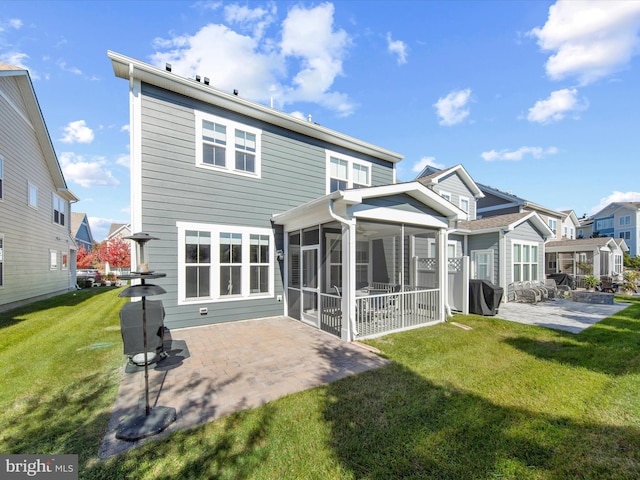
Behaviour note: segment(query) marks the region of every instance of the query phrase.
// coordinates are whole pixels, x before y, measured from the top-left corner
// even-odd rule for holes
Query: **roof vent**
[[[236,97],[238,95],[238,91],[239,90],[235,89],[234,88],[233,93]]]
[[[172,71],[172,67],[170,63],[166,63],[165,67],[166,71],[170,72]]]
[[[210,79],[208,77],[204,77],[204,83],[205,85],[209,85],[210,83]]]
[[[201,79],[200,75],[196,75],[195,78],[196,81],[199,82],[201,81]]]

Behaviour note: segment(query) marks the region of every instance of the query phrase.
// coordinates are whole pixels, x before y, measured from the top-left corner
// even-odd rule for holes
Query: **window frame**
[[[53,223],[61,226],[65,226],[65,220],[68,218],[66,214],[66,206],[67,202],[61,197],[53,192],[52,197],[52,217]],[[62,210],[57,209],[56,207],[62,205]],[[58,220],[56,218],[56,212],[58,215]],[[57,221],[61,218],[63,221]],[[59,205],[55,205],[58,203]]]
[[[520,240],[512,240],[511,245],[511,267],[512,281],[536,281],[540,279],[540,276],[543,271],[540,267],[544,267],[544,258],[541,264],[540,261],[540,252],[542,251],[540,243]],[[516,246],[520,247],[520,253],[521,260],[516,262]],[[529,261],[524,260],[525,247],[529,248]],[[520,265],[520,278],[516,280],[516,266]],[[533,256],[532,248],[536,248],[536,253],[535,262],[531,260]],[[535,272],[535,279],[532,274],[533,272],[532,265],[536,265]],[[528,274],[525,279],[525,269]],[[523,268],[525,265],[529,267],[528,269]]]
[[[471,206],[470,197],[460,196],[459,199],[459,206],[461,210],[465,211],[465,213],[470,213]],[[463,206],[463,202],[466,202],[467,207],[466,210]]]
[[[4,201],[4,158],[1,154],[0,157],[0,201]]]
[[[558,220],[553,218],[548,218],[548,219],[547,223],[550,229],[556,237],[558,233],[557,232],[558,226],[557,228]]]
[[[626,231],[618,231],[619,237],[617,237],[625,240],[630,240],[631,238],[631,233],[633,233],[629,230],[624,230]]]
[[[58,269],[59,263],[58,258],[58,254],[57,250],[53,249],[49,249],[49,269],[52,271],[57,271]]]
[[[477,266],[480,264],[479,259],[482,256],[486,255],[488,260],[487,267],[488,278],[486,280],[494,284],[494,258],[495,254],[494,250],[490,249],[483,249],[481,250],[474,250],[470,251],[473,268],[473,275],[474,279],[479,279]],[[481,280],[485,280],[483,277]]]
[[[195,110],[195,164],[197,168],[227,173],[254,178],[261,178],[261,140],[262,130],[250,126],[208,113]],[[203,121],[211,122],[225,127],[225,166],[204,163],[203,152],[203,144],[214,144],[203,140]],[[244,154],[249,153],[254,155],[254,170],[253,172],[236,168],[236,155],[239,151]],[[245,142],[247,133],[255,136],[255,151],[251,152],[245,148],[237,148],[236,143],[236,130],[245,133]]]
[[[325,151],[326,159],[326,193],[329,194],[337,190],[331,190],[331,182],[333,178],[335,178],[339,181],[346,182],[346,189],[361,188],[365,188],[372,185],[372,174],[373,166],[372,162],[364,160],[333,151],[327,150]],[[339,161],[346,162],[347,177],[345,180],[344,178],[332,177],[331,172],[332,159],[335,159]],[[355,173],[353,168],[356,166],[367,169],[367,183],[354,182]]]
[[[184,305],[208,303],[223,303],[236,301],[266,299],[274,297],[275,285],[274,279],[275,271],[275,238],[272,229],[265,228],[184,222],[177,222],[178,236],[178,305]],[[210,258],[208,263],[209,267],[209,295],[198,297],[186,297],[186,268],[189,264],[185,262],[186,231],[206,232],[210,234]],[[220,257],[221,235],[223,234],[240,235],[241,243],[241,260],[238,264],[240,268],[240,278],[241,286],[239,294],[221,295],[221,269],[230,265],[229,262],[222,262]],[[268,261],[256,263],[251,261],[251,235],[268,236]],[[251,268],[257,266],[267,266],[268,284],[267,292],[261,292],[251,293]]]
[[[451,202],[453,197],[452,196],[451,192],[450,192],[442,190],[440,192],[439,190],[439,195],[446,200],[450,202]]]
[[[619,217],[619,226],[626,226],[631,225],[631,215],[625,215]]]
[[[32,208],[38,210],[38,198],[39,194],[38,190],[38,186],[34,183],[30,181],[27,181],[27,205]],[[32,195],[35,194],[35,201],[32,201]]]

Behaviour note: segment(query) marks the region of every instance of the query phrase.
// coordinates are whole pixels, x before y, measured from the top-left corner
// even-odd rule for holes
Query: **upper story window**
[[[53,196],[53,219],[54,223],[64,226],[65,224],[65,210],[66,202],[62,198],[55,194]]]
[[[451,193],[443,191],[440,191],[440,193],[441,197],[448,201],[451,201],[452,197]]]
[[[597,230],[608,229],[612,229],[614,226],[614,219],[612,218],[608,218],[604,219],[600,219],[595,221],[595,229]]]
[[[625,215],[627,216],[623,216],[619,217],[619,225],[622,226],[626,226],[631,224],[631,216],[629,215]]]
[[[30,182],[28,182],[28,205],[34,208],[37,208],[38,200],[38,187]]]
[[[366,187],[371,186],[371,163],[333,152],[327,151],[327,189],[328,193],[338,190]]]
[[[260,148],[261,130],[237,123],[230,120],[196,111],[195,115],[196,125],[196,166],[213,169],[225,172],[256,177],[261,177],[261,153]]]
[[[554,236],[557,232],[557,220],[555,219],[549,218],[548,221],[548,225],[554,234]]]
[[[622,231],[624,232],[619,232],[619,238],[621,238],[625,240],[630,240],[631,238],[631,232],[629,231]]]
[[[464,212],[469,213],[469,199],[465,197],[460,197],[459,201],[460,205],[460,207]]]

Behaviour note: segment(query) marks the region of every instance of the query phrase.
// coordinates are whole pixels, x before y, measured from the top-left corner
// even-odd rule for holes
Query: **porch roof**
[[[440,228],[448,228],[449,221],[464,220],[468,218],[467,213],[418,182],[411,182],[344,190],[339,190],[296,207],[284,212],[272,215],[273,222],[278,225],[300,227],[335,219],[335,214],[353,219],[357,218],[375,221],[381,221],[393,223],[402,223]],[[407,195],[437,213],[437,216],[419,212],[398,210],[390,207],[372,206],[365,206],[364,202],[378,198],[391,197],[397,195]]]
[[[573,239],[558,240],[549,242],[545,245],[545,249],[548,253],[559,252],[591,251],[602,250],[606,251],[609,250],[614,251],[619,249],[624,252],[629,250],[628,247],[624,241],[619,243],[616,239],[609,237],[599,237],[597,238]]]

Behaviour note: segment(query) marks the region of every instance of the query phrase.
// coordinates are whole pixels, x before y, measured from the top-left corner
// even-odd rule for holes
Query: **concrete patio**
[[[341,378],[384,365],[389,363],[361,344],[343,342],[339,338],[287,317],[274,317],[265,319],[226,323],[171,331],[172,349],[169,356],[159,367],[151,366],[149,370],[150,404],[176,408],[177,420],[161,433],[149,438],[157,439],[174,431],[203,424],[237,411],[260,406],[283,396],[337,380]],[[145,408],[144,377],[143,368],[137,367],[133,373],[124,373],[107,431],[100,450],[100,457],[105,458],[125,451],[147,440],[128,442],[116,438],[116,429],[121,422],[132,416],[144,414]]]
[[[561,298],[553,300],[540,302],[535,304],[511,302],[501,304],[496,317],[510,321],[556,329],[574,333],[578,333],[605,318],[615,314],[628,307],[630,303],[615,303],[611,305],[581,303],[568,299]]]

